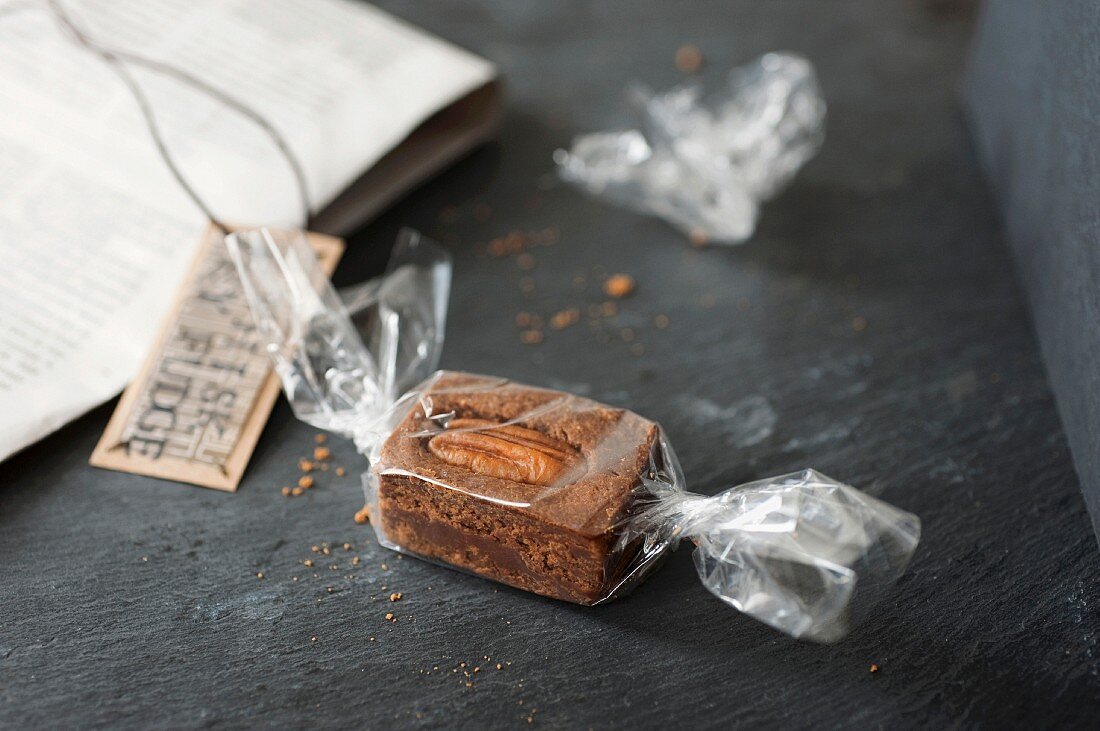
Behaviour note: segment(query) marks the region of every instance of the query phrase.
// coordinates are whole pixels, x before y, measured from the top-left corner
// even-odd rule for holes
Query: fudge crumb
[[[709,243],[709,238],[707,234],[704,230],[695,227],[689,234],[689,240],[692,246],[696,248],[705,248]]]
[[[300,458],[298,462],[298,466],[301,472],[308,472],[312,471],[314,467],[313,463],[309,460],[305,458]]]
[[[304,489],[311,489],[314,485],[314,479],[310,476],[306,475],[299,478],[298,482],[298,486]]]
[[[330,450],[326,447],[317,447],[314,451],[314,458],[317,460],[322,461],[326,460],[330,458],[331,454]]]
[[[699,71],[703,65],[704,59],[702,52],[698,47],[692,44],[686,44],[679,47],[675,53],[675,64],[678,69],[685,73],[695,73]]]
[[[457,219],[459,211],[458,206],[451,204],[449,204],[442,207],[439,212],[439,219],[445,223],[452,223]]]
[[[634,279],[630,275],[624,274],[614,274],[607,278],[603,285],[604,292],[609,296],[618,299],[628,296],[635,290],[636,284]]]
[[[320,444],[324,444],[327,440],[327,435],[323,434],[324,433],[319,433],[314,436],[315,443]]]
[[[550,320],[550,326],[556,330],[561,330],[577,323],[580,319],[580,311],[576,308],[571,308],[561,311],[553,315]]]
[[[543,334],[540,330],[532,329],[524,330],[521,334],[521,339],[524,344],[532,345],[536,345],[542,342],[543,338]]]
[[[400,592],[395,592],[390,594],[389,599],[391,602],[395,602],[401,600],[404,595]]]
[[[871,664],[869,670],[872,673],[876,673],[880,670],[879,665],[875,664]]]
[[[281,494],[284,496],[290,496],[291,492],[291,491],[290,487],[286,486],[285,486],[281,488]]]

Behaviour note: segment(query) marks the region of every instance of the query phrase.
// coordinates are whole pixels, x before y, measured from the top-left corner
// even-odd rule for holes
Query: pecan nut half
[[[451,420],[445,431],[432,437],[428,442],[428,450],[439,459],[452,465],[468,468],[475,473],[540,486],[551,486],[581,461],[581,456],[572,446],[534,430],[512,424],[500,426],[486,419],[459,418]]]

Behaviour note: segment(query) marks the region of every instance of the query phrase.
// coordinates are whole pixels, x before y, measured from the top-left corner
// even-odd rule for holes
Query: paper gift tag
[[[255,331],[253,319],[235,267],[224,244],[222,233],[212,225],[207,231],[193,263],[140,371],[125,391],[89,462],[95,466],[235,492],[281,387]],[[326,235],[305,233],[327,275],[331,274],[345,247],[342,240]]]

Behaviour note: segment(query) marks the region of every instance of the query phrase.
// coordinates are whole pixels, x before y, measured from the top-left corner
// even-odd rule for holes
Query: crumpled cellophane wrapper
[[[920,538],[918,518],[812,470],[752,482],[709,496],[688,492],[674,452],[660,427],[634,413],[568,394],[519,385],[505,379],[443,371],[432,373],[439,357],[450,269],[445,251],[406,234],[385,276],[351,293],[360,328],[324,276],[304,241],[292,235],[258,231],[237,233],[227,239],[254,314],[296,414],[313,425],[351,437],[372,463],[363,480],[375,534],[382,545],[531,591],[582,604],[598,604],[631,591],[683,539],[695,544],[694,562],[704,586],[725,603],[792,636],[827,642],[837,640],[891,588],[906,566]]]
[[[714,243],[735,244],[747,240],[755,231],[760,205],[783,189],[806,161],[815,155],[823,140],[826,107],[811,62],[791,53],[769,53],[729,74],[726,87],[707,97],[699,83],[684,84],[661,94],[636,86],[630,95],[641,115],[641,128],[584,134],[575,138],[570,150],[557,150],[554,155],[561,177],[593,195],[633,209],[660,216],[694,238],[701,237]]]

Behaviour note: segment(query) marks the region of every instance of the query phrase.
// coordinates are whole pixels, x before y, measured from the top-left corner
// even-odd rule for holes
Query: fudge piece
[[[631,566],[640,546],[618,546],[616,527],[639,497],[638,487],[658,441],[657,425],[634,414],[564,393],[519,385],[500,379],[445,372],[429,387],[384,443],[374,469],[377,476],[377,514],[372,517],[384,544],[539,594],[588,605],[606,597]]]

